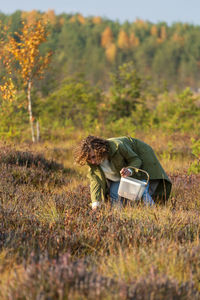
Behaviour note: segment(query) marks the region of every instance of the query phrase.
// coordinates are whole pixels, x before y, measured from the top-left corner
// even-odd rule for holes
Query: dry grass
[[[188,175],[186,170],[191,161],[191,157],[181,138],[169,148],[165,147],[166,137],[160,137],[158,145],[152,136],[153,147],[155,148],[174,184],[171,197],[166,205],[147,208],[141,204],[126,207],[120,210],[111,210],[108,202],[100,211],[92,212],[89,206],[90,199],[88,183],[85,176],[86,169],[74,166],[72,156],[75,141],[68,141],[58,145],[43,144],[31,146],[23,145],[14,146],[2,145],[0,152],[0,258],[1,277],[0,282],[0,295],[1,299],[148,299],[199,299],[200,295],[199,275],[200,245],[199,241],[200,225],[200,198],[199,175]],[[184,154],[186,158],[181,166],[181,158]],[[146,137],[145,141],[151,143],[150,137]],[[174,148],[181,150],[175,155]],[[174,136],[168,144],[173,142]]]

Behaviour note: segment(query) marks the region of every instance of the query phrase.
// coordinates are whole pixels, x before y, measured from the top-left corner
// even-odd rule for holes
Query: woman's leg
[[[118,192],[120,181],[115,182],[110,180],[109,179],[110,191],[110,195],[111,203],[112,205],[120,203],[120,198],[118,194]]]
[[[147,186],[148,187],[146,187],[144,192],[142,198],[144,202],[147,206],[153,206],[155,203],[152,198],[149,192],[149,182]]]
[[[118,194],[118,192],[120,181],[115,182],[110,180],[109,179],[110,193],[111,204],[114,205],[119,204],[121,205],[122,203],[120,202],[122,202]],[[150,194],[149,193],[149,182],[143,194],[142,198],[145,204],[149,206],[153,206],[155,203],[152,198]]]

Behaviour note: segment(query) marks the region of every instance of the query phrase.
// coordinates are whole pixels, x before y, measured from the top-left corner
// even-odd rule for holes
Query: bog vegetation
[[[185,146],[185,140],[179,140],[179,154],[173,153],[173,148],[169,151],[166,146],[166,140],[160,138],[160,146],[157,151],[173,183],[173,189],[171,197],[166,205],[147,208],[140,203],[128,206],[119,211],[112,210],[107,202],[100,211],[93,212],[89,206],[90,200],[88,183],[84,172],[73,165],[72,154],[75,140],[59,143],[55,145],[50,144],[29,146],[25,145],[13,146],[2,143],[0,153],[0,198],[1,202],[0,209],[1,226],[0,243],[1,250],[0,263],[1,272],[0,291],[1,299],[95,299],[174,299],[199,299],[200,295],[199,276],[199,261],[200,201],[199,174],[188,174],[187,170],[193,158],[189,150]],[[172,136],[176,141],[178,146],[177,136]],[[157,143],[151,139],[151,143]]]
[[[123,24],[98,17],[85,18],[80,15],[55,15],[52,10],[45,13],[18,11],[9,16],[0,13],[2,29],[1,33],[0,108],[0,269],[0,298],[5,300],[38,299],[200,299],[199,269],[200,251],[200,163],[200,100],[198,92],[199,80],[199,26],[175,23],[171,27],[164,23],[154,24],[140,20]],[[171,196],[166,204],[148,208],[141,203],[130,203],[121,210],[113,210],[107,201],[99,211],[91,211],[90,204],[89,184],[86,177],[87,168],[74,165],[73,150],[76,144],[89,133],[105,137],[129,135],[142,139],[153,147],[173,184]],[[39,42],[34,40],[38,46],[36,51],[45,67],[35,77],[31,75],[24,84],[19,62],[11,52],[8,56],[3,50],[17,42],[18,57],[23,54],[22,41],[26,30],[32,30],[34,24],[40,24],[48,36]],[[31,78],[32,117],[27,111],[27,88]],[[30,120],[34,131],[39,130],[38,143],[31,143]],[[35,63],[27,74],[37,69]],[[26,45],[30,45],[30,33]],[[53,54],[49,62],[49,53]]]

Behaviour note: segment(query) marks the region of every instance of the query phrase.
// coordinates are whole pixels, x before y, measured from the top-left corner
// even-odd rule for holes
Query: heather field
[[[200,27],[190,24],[160,22],[156,24],[140,19],[122,24],[99,16],[84,17],[80,14],[63,13],[59,16],[51,9],[46,12],[18,10],[9,15],[0,12],[0,300],[166,300],[200,300],[200,75]],[[102,204],[101,209],[91,211],[89,183],[87,177],[87,168],[74,165],[73,152],[77,144],[90,134],[104,138],[130,135],[141,140],[152,146],[173,184],[169,202],[147,207],[141,202],[129,202],[122,208],[111,208],[109,201]]]
[[[194,159],[190,146],[190,137],[186,135],[180,135],[162,136],[138,134],[138,137],[152,145],[160,159],[162,164],[173,182],[173,189],[169,201],[164,205],[157,205],[152,208],[147,208],[141,202],[126,206],[120,210],[111,209],[109,203],[105,203],[100,211],[91,211],[90,206],[89,184],[86,177],[87,170],[74,165],[72,154],[75,144],[79,141],[79,137],[74,137],[66,141],[54,143],[44,143],[33,145],[21,144],[17,145],[2,143],[0,149],[0,299],[7,300],[38,299],[42,300],[67,299],[142,299],[168,299],[200,299],[200,240],[200,174],[189,171]]]

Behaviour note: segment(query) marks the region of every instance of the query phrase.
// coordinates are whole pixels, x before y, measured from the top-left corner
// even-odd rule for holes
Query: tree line
[[[17,11],[10,15],[0,13],[0,19],[3,24],[9,25],[9,30],[14,34],[22,29],[22,22],[24,21],[30,24],[39,17],[49,22],[49,35],[47,43],[43,47],[44,52],[47,48],[55,53],[52,62],[51,70],[46,77],[46,82],[48,82],[48,89],[43,88],[42,92],[46,93],[55,87],[55,78],[59,81],[63,79],[68,75],[71,75],[77,72],[82,72],[91,83],[101,85],[104,90],[108,89],[109,82],[109,73],[115,70],[121,65],[126,62],[133,61],[136,69],[140,74],[140,76],[148,76],[152,78],[152,82],[158,87],[165,86],[170,89],[184,88],[189,86],[196,90],[200,87],[199,79],[200,71],[200,36],[199,34],[200,26],[184,23],[175,23],[170,26],[166,22],[161,22],[156,24],[138,19],[133,22],[128,22],[121,23],[96,16],[84,17],[80,14],[64,14],[56,15],[52,9],[44,13],[34,10],[29,12]]]
[[[0,87],[0,134],[1,138],[30,139],[30,131],[28,123],[31,123],[32,141],[35,141],[35,132],[40,128],[42,139],[61,139],[68,134],[82,130],[105,136],[127,134],[133,135],[136,130],[146,130],[154,128],[164,131],[190,132],[194,135],[198,135],[200,131],[200,110],[198,97],[192,89],[198,89],[199,73],[198,65],[200,40],[198,33],[200,27],[187,24],[177,23],[169,27],[166,23],[153,24],[138,19],[132,23],[126,22],[122,24],[98,17],[91,17],[85,18],[79,14],[73,15],[66,14],[56,15],[53,10],[43,13],[35,11],[27,12],[17,11],[13,14],[8,16],[4,14],[0,14],[1,26],[0,40],[1,44],[0,54],[1,62],[0,74],[1,78]]]

